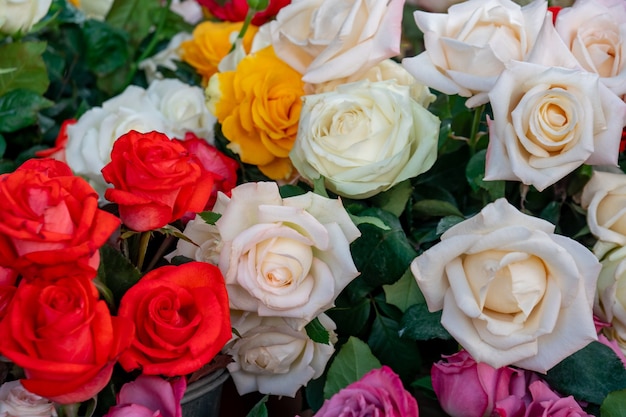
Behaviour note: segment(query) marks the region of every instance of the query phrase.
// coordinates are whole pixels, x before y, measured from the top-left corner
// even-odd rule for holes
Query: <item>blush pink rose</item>
[[[383,366],[379,369],[374,369],[363,376],[360,380],[353,383],[344,388],[327,400],[315,415],[315,417],[334,417],[347,416],[358,417],[375,416],[398,417],[419,417],[417,400],[405,389],[399,377],[388,366]]]
[[[182,412],[180,402],[184,394],[186,387],[186,382],[185,378],[176,378],[169,381],[157,376],[144,375],[140,375],[136,380],[123,385],[117,397],[117,405],[111,407],[105,417],[182,417]]]
[[[572,396],[565,397],[561,397],[549,388],[545,382],[539,380],[530,384],[529,389],[532,396],[532,401],[527,407],[524,417],[592,417],[585,412]]]

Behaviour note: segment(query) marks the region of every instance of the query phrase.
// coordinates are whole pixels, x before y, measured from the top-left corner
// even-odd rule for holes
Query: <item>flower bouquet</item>
[[[621,415],[626,398],[626,179],[623,156],[626,115],[626,3],[621,0],[530,1],[234,0],[0,0],[0,346],[1,364],[0,415],[188,416],[182,405],[188,384],[209,374],[227,373],[239,397],[257,395],[248,416],[281,415],[267,398],[298,397],[299,416],[510,416]],[[239,398],[222,397],[223,416]]]

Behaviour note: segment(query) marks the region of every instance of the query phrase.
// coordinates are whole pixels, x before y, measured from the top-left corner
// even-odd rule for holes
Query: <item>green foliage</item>
[[[266,403],[269,397],[266,395],[260,399],[248,413],[245,417],[268,417],[268,411],[266,405]]]
[[[607,396],[602,403],[600,408],[602,417],[626,417],[626,389],[610,392]]]
[[[141,273],[120,251],[109,245],[104,245],[100,250],[101,259],[98,271],[97,279],[104,285],[109,288],[112,294],[114,302],[111,307],[117,306],[124,293],[140,279]]]
[[[45,64],[42,55],[47,46],[45,42],[19,42],[13,43],[0,44],[0,97],[13,90],[20,89],[29,90],[42,95],[48,87],[49,81]]]
[[[310,339],[317,343],[326,344],[330,344],[330,336],[328,331],[320,322],[318,318],[315,318],[305,326],[306,333]]]
[[[412,305],[405,313],[401,322],[400,334],[405,338],[415,340],[428,340],[436,338],[443,339],[450,339],[452,338],[445,328],[441,324],[441,311],[430,313],[425,303]]]
[[[42,110],[53,105],[51,101],[43,97],[39,94],[31,90],[23,89],[15,89],[0,97],[0,132],[14,132],[37,122],[37,115]]]
[[[399,308],[403,312],[413,305],[424,303],[425,301],[423,296],[410,269],[408,269],[396,283],[389,285],[383,285],[383,289],[386,297],[386,302]]]
[[[354,337],[350,337],[346,343],[341,347],[328,369],[328,374],[324,388],[324,398],[327,399],[348,385],[358,380],[370,370],[380,368],[381,364],[378,359],[374,356],[366,343]]]

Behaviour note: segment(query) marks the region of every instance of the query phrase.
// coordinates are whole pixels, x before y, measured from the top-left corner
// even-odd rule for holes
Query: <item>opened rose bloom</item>
[[[614,340],[622,351],[626,353],[626,249],[620,248],[607,254],[602,260],[602,269],[600,273],[597,285],[597,296],[594,306],[594,313],[602,320],[610,324],[610,327],[604,328],[603,331],[610,340]]]
[[[378,82],[364,81],[341,85],[331,92],[305,96],[296,142],[290,154],[293,164],[303,177],[312,181],[322,176],[325,180],[326,187],[339,195],[354,198],[367,198],[386,190],[400,182],[416,176],[428,170],[436,160],[440,120],[412,98],[410,87],[390,80]]]
[[[359,380],[342,389],[323,404],[321,408],[315,413],[315,417],[340,417],[345,415],[347,410],[350,410],[350,415],[357,417],[365,417],[375,415],[391,417],[419,417],[417,401],[404,387],[398,375],[390,368],[384,365],[380,368],[372,370],[367,373]]]
[[[108,383],[118,358],[131,344],[134,334],[133,322],[123,317],[112,317],[105,302],[98,299],[98,293],[91,281],[83,277],[67,276],[50,283],[44,280],[21,281],[3,319],[0,323],[0,353],[24,369],[26,378],[21,380],[23,386],[29,391],[58,403],[67,404],[85,401],[98,393]]]
[[[296,330],[285,320],[279,317],[260,317],[254,313],[242,312],[233,312],[233,327],[239,335],[235,335],[224,351],[233,357],[234,362],[227,366],[240,395],[255,391],[268,394],[294,397],[299,389],[313,379],[320,377],[334,351],[334,344],[337,340],[334,330],[336,326],[330,318],[325,315],[318,316],[320,324],[329,334],[330,344],[317,343],[310,339],[304,329]]]
[[[311,193],[281,199],[277,184],[272,182],[243,183],[232,190],[231,199],[220,193],[213,211],[221,215],[215,225],[219,234],[218,240],[211,229],[197,231],[202,227],[199,218],[185,228],[184,234],[198,238],[194,242],[197,246],[180,243],[174,255],[183,255],[196,260],[205,260],[208,249],[205,244],[208,240],[212,246],[219,245],[219,266],[225,277],[231,309],[254,312],[262,316],[277,316],[293,319],[293,325],[298,329],[332,306],[336,297],[358,274],[351,257],[349,244],[361,234],[340,202]]]
[[[18,417],[22,416],[37,417],[56,417],[57,413],[53,403],[47,399],[32,393],[26,390],[19,381],[9,381],[4,383],[0,387],[0,417]]]
[[[5,203],[0,206],[0,266],[13,269],[28,279],[39,277],[50,280],[83,271],[88,279],[94,278],[99,265],[100,256],[98,250],[119,226],[119,218],[98,208],[98,195],[84,179],[74,175],[66,164],[50,159],[32,159],[22,164],[14,173],[0,175],[0,197]]]
[[[151,375],[182,376],[197,370],[211,361],[230,338],[231,330],[228,306],[228,297],[222,275],[217,267],[207,263],[192,262],[176,266],[172,265],[162,266],[147,273],[125,293],[120,302],[118,316],[132,320],[136,324],[137,332],[130,348],[120,358],[119,362],[127,371],[141,369],[144,374]]]
[[[167,380],[157,376],[145,375],[141,375],[134,380],[123,385],[117,396],[117,404],[109,409],[105,417],[151,417],[155,416],[166,417],[181,417],[182,413],[180,401],[184,394],[187,385],[184,377]]]
[[[21,1],[9,0],[0,0],[0,33],[8,34],[25,33],[29,31],[33,25],[42,19],[46,14],[50,8],[52,0],[25,0]]]
[[[402,15],[404,0],[393,0],[389,1],[367,0],[357,2],[346,0],[327,1],[319,0],[293,0],[290,4],[282,8],[273,22],[269,22],[272,42],[278,56],[301,74],[304,81],[308,83],[320,83],[349,76],[358,72],[365,71],[385,59],[393,57],[399,53]]]
[[[545,372],[569,355],[597,339],[593,320],[592,307],[600,265],[597,259],[588,249],[572,239],[554,234],[554,225],[544,220],[523,214],[504,199],[499,199],[484,207],[479,214],[452,227],[441,236],[441,241],[416,258],[410,267],[431,311],[443,310],[441,323],[460,344],[479,362],[484,362],[496,368],[513,364],[529,370]]]
[[[581,197],[581,206],[587,210],[587,221],[591,233],[601,241],[622,246],[626,245],[626,174],[619,172],[605,172],[594,170],[591,178],[584,188]]]
[[[582,165],[616,165],[621,134],[626,121],[626,104],[598,80],[598,75],[577,69],[576,61],[557,35],[547,16],[546,23],[541,33],[539,42],[528,62],[512,62],[502,74],[489,94],[493,113],[493,121],[489,121],[489,143],[484,180],[516,180],[542,191]]]
[[[200,161],[179,142],[172,141],[166,136],[157,132],[142,134],[132,130],[115,141],[111,154],[111,162],[102,169],[103,178],[114,186],[105,191],[105,198],[118,205],[121,219],[125,226],[136,231],[146,231],[159,228],[182,217],[187,211],[198,212],[203,211],[211,195],[213,187],[213,179],[210,173],[204,169]]]
[[[211,14],[221,20],[233,22],[239,22],[244,21],[248,12],[249,8],[248,4],[246,0],[198,0],[198,3],[207,8]],[[267,7],[263,10],[256,13],[252,19],[252,24],[258,26],[263,24],[272,19],[277,14],[280,9],[291,2],[291,0],[269,0]]]

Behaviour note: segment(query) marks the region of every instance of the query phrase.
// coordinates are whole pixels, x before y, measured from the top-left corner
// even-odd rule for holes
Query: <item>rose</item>
[[[74,175],[66,164],[50,159],[32,159],[27,161],[12,173],[0,175],[0,199],[5,202],[0,206],[0,266],[14,269],[28,279],[39,277],[50,280],[82,271],[88,279],[95,277],[99,262],[99,249],[119,226],[119,219],[112,215],[98,208],[98,196],[85,180]]]
[[[576,69],[576,61],[559,38],[547,17],[535,51],[528,62],[511,62],[489,93],[494,120],[489,122],[489,141],[484,180],[518,180],[526,184],[532,185],[540,191],[564,177],[584,163],[592,165],[616,165],[622,129],[626,121],[626,104],[598,80],[598,75]]]
[[[85,401],[99,392],[108,382],[118,357],[131,343],[134,333],[133,323],[122,317],[111,317],[106,303],[98,298],[98,292],[92,282],[81,277],[67,276],[50,283],[40,279],[32,282],[21,281],[3,319],[0,323],[0,353],[25,370],[26,379],[21,380],[24,389],[58,403],[65,404]]]
[[[590,0],[578,0],[573,5],[560,11],[555,23],[556,30],[581,65],[585,70],[599,74],[600,80],[616,94],[621,95],[626,94],[626,10],[622,4],[616,4],[611,7],[602,5],[600,1]]]
[[[436,160],[439,119],[411,98],[409,87],[400,85],[391,80],[379,82],[365,81],[338,86],[334,92],[305,96],[296,142],[290,154],[293,164],[303,177],[312,180],[323,176],[327,188],[340,195],[355,198],[367,198],[386,190],[400,182],[414,177],[430,168]]]
[[[8,268],[0,267],[0,321],[4,318],[8,304],[9,304],[15,292],[18,275],[16,271]]]
[[[132,131],[120,137],[115,143],[111,153],[111,162],[102,169],[103,179],[114,186],[105,191],[105,199],[118,204],[121,221],[128,227],[136,231],[146,231],[160,228],[182,217],[187,211],[200,212],[205,208],[213,188],[213,179],[209,172],[204,170],[200,161],[194,156],[179,142],[171,141],[166,135],[156,132],[143,134]]]
[[[42,19],[48,11],[51,5],[52,0],[0,0],[0,33],[4,33],[9,35],[17,33],[25,33],[29,31],[33,25]]]
[[[424,34],[425,51],[414,57],[403,59],[402,64],[419,82],[449,95],[456,94],[471,98],[466,101],[467,107],[475,107],[488,101],[487,95],[507,63],[512,60],[525,60],[535,42],[546,14],[547,2],[543,0],[536,1],[522,8],[510,0],[469,0],[449,7],[447,14],[438,14],[416,11],[414,15],[417,25]]]
[[[397,374],[390,368],[385,365],[380,368],[372,370],[367,373],[359,380],[342,389],[328,400],[325,400],[321,408],[315,413],[315,417],[339,417],[347,415],[346,411],[349,410],[349,416],[362,417],[376,415],[383,415],[389,417],[400,417],[409,416],[418,417],[419,413],[416,399],[406,390]]]
[[[213,142],[213,127],[215,120],[203,104],[204,94],[202,88],[190,86],[176,79],[154,80],[147,89],[131,85],[120,94],[104,102],[101,107],[93,107],[82,115],[75,124],[67,128],[68,140],[66,150],[66,157],[69,165],[76,174],[87,178],[102,197],[107,186],[101,175],[101,170],[110,160],[110,156],[113,145],[120,136],[133,130],[143,133],[154,131],[160,132],[171,138],[184,139],[186,132],[191,132],[211,143]]]
[[[244,183],[233,189],[231,199],[220,193],[213,211],[221,215],[216,224],[219,235],[219,267],[224,275],[232,309],[254,312],[262,316],[276,316],[289,318],[291,323],[298,329],[332,306],[336,297],[358,274],[351,257],[349,245],[361,234],[340,202],[311,193],[282,199],[275,182]],[[199,237],[193,242],[200,245],[199,251],[192,245],[179,242],[177,250],[172,256],[182,255],[199,260],[205,260],[213,256],[215,238],[214,229],[203,227],[200,218],[188,224],[183,233],[188,236]]]
[[[206,92],[208,99],[207,105],[222,125],[222,132],[229,141],[228,148],[239,155],[242,162],[257,165],[263,174],[274,180],[288,180],[292,174],[292,167],[288,156],[296,137],[304,92],[300,74],[278,59],[271,46],[244,57],[234,70],[217,73],[210,80]]]
[[[206,85],[213,74],[217,72],[219,63],[230,51],[233,41],[233,36],[237,36],[243,26],[243,22],[236,23],[205,21],[200,23],[194,28],[191,39],[181,43],[181,58],[190,65],[195,68],[197,73],[201,75],[203,80],[203,85]],[[257,31],[257,27],[251,25],[246,32],[243,39],[243,46],[246,51],[250,51],[252,41]]]
[[[198,0],[198,3],[207,8],[210,13],[218,19],[233,22],[240,22],[245,20],[249,8],[246,0],[230,0],[226,1],[210,0]],[[266,9],[256,13],[252,19],[252,24],[258,26],[262,25],[273,18],[278,12],[282,8],[291,2],[291,0],[270,0]]]
[[[586,413],[581,407],[579,403],[575,400],[573,396],[561,397],[556,393],[543,381],[536,381],[530,384],[529,389],[532,397],[532,401],[527,407],[525,417],[591,417],[591,415]]]
[[[240,395],[256,391],[265,394],[294,397],[299,389],[310,381],[321,376],[328,361],[334,352],[334,344],[337,340],[334,330],[335,323],[325,315],[318,316],[319,322],[330,334],[330,344],[316,343],[308,337],[304,329],[296,330],[280,317],[260,317],[253,313],[232,312],[233,328],[237,330],[237,335],[225,349],[225,353],[231,355],[234,360],[227,367]]]
[[[182,412],[180,402],[185,392],[186,386],[186,382],[185,378],[178,378],[167,381],[157,376],[141,375],[134,380],[123,385],[117,396],[117,405],[111,407],[105,417],[151,417],[155,416],[164,417],[182,417]]]
[[[624,289],[626,288],[626,275],[625,271],[626,265],[626,250],[622,247],[614,251],[608,253],[601,261],[602,267],[597,284],[597,295],[594,306],[594,313],[602,320],[611,324],[611,328],[603,329],[610,339],[615,340],[619,345],[622,351],[626,352],[626,293]]]
[[[566,357],[597,339],[593,320],[592,307],[600,265],[596,257],[586,248],[572,239],[554,234],[554,226],[544,220],[523,214],[504,199],[499,199],[484,207],[479,214],[452,227],[443,234],[439,243],[425,251],[412,262],[411,269],[431,311],[443,310],[441,324],[478,362],[484,362],[496,368],[512,364],[534,371],[545,372]]]
[[[159,67],[162,67],[172,71],[177,69],[176,61],[182,61],[181,50],[181,44],[185,41],[192,39],[192,34],[185,32],[179,32],[171,38],[166,47],[150,57],[143,60],[138,64],[138,68],[143,70],[149,83],[150,83],[156,79],[161,79],[165,78],[161,72]]]
[[[19,381],[10,381],[3,383],[0,387],[0,417],[56,417],[57,415],[54,404],[47,399],[35,394],[31,393],[25,389]]]
[[[120,357],[119,362],[127,372],[139,368],[147,375],[182,376],[197,370],[212,360],[230,338],[231,329],[228,305],[228,297],[222,275],[217,267],[203,262],[191,262],[177,266],[170,265],[157,268],[147,273],[125,293],[120,302],[118,315],[131,320],[136,324],[137,332],[131,347]]]
[[[622,173],[603,172],[595,170],[583,190],[581,197],[581,206],[587,210],[587,223],[592,234],[601,241],[611,243],[622,246],[626,246],[626,176]]]
[[[478,363],[465,351],[463,350],[453,355],[445,357],[446,361],[441,361],[434,363],[431,369],[432,384],[439,403],[443,410],[451,416],[479,417],[497,415],[509,415],[514,416],[522,414],[525,408],[526,390],[526,379],[530,374],[508,367],[504,367],[496,369],[485,363]],[[502,413],[505,409],[507,413]]]
[[[399,53],[401,32],[401,23],[404,0],[379,1],[375,0],[354,1],[346,0],[329,1],[317,0],[294,0],[292,3],[282,8],[270,25],[272,43],[277,54],[280,58],[301,74],[304,81],[310,83],[320,83],[339,78],[343,78],[368,69],[378,63]]]

